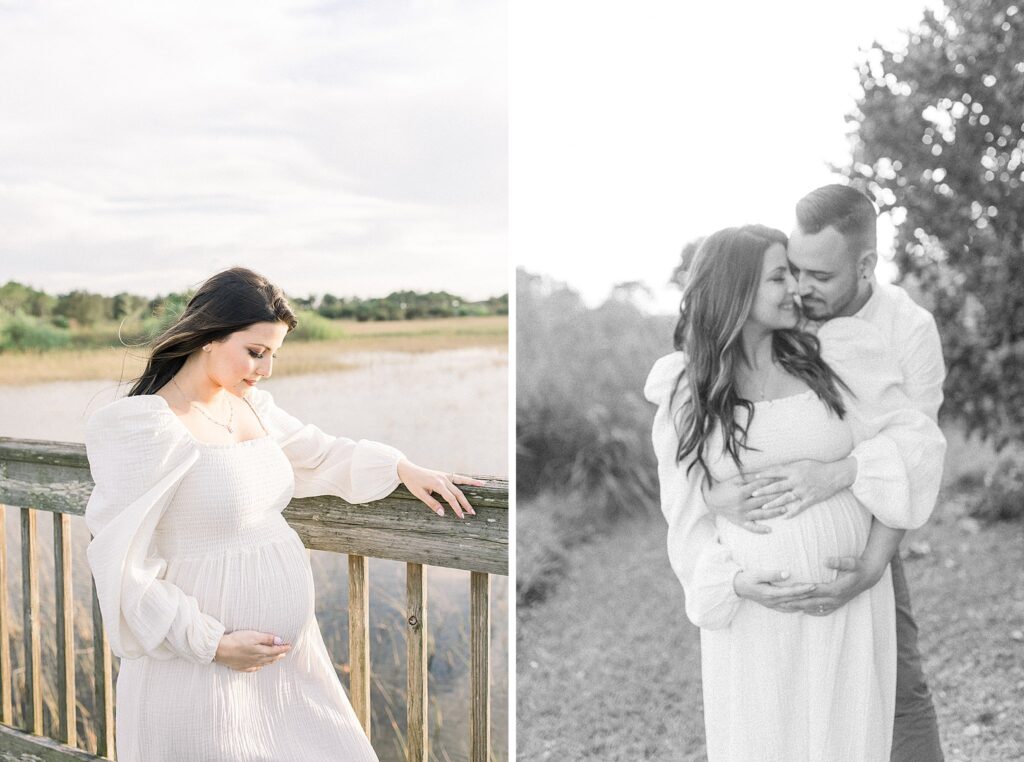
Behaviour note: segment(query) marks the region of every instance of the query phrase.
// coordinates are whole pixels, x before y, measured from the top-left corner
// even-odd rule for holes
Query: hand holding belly
[[[249,630],[238,630],[222,636],[217,648],[214,661],[235,670],[246,672],[254,672],[284,657],[292,648],[291,644],[282,643],[280,638],[272,634]]]

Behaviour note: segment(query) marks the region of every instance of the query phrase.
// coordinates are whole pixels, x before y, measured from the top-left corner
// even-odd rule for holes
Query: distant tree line
[[[471,316],[508,315],[508,294],[477,302],[469,302],[453,294],[444,291],[421,293],[410,291],[394,292],[383,298],[364,299],[356,298],[340,298],[328,293],[318,300],[312,298],[290,300],[296,305],[315,312],[326,318],[335,319],[352,319],[360,321],[379,320],[404,320]]]
[[[11,315],[20,314],[42,319],[59,328],[67,328],[73,325],[87,326],[128,317],[176,314],[182,311],[192,292],[170,294],[152,299],[123,292],[110,297],[78,289],[55,296],[14,281],[9,281],[0,288],[0,312]],[[392,293],[385,297],[368,299],[340,297],[327,293],[320,297],[288,297],[291,304],[298,309],[313,312],[330,319],[351,319],[360,321],[401,320],[508,314],[508,294],[473,303],[448,292],[427,292],[402,291]]]

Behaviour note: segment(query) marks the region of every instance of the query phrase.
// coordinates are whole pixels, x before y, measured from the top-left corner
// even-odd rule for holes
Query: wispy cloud
[[[502,2],[208,3],[53,2],[0,4],[0,279],[14,278],[54,291],[80,287],[155,293],[192,284],[224,265],[243,264],[264,272],[292,293],[376,294],[399,288],[446,288],[476,298],[505,291],[507,223],[506,26]]]

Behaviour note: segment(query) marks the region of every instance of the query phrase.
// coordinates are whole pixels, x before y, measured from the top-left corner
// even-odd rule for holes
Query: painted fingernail
[[[476,511],[471,508],[470,508],[466,511],[471,515],[476,515]]]
[[[274,645],[281,645],[283,644],[283,640],[279,637],[275,635],[273,641]]]
[[[436,513],[440,516],[443,516],[444,510],[443,512],[443,508],[439,507],[435,509]]]

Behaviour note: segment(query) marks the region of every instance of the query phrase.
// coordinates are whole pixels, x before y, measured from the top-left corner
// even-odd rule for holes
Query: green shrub
[[[975,517],[985,521],[1011,521],[1024,519],[1024,452],[1015,447],[1004,451],[985,475],[982,492],[970,513]]]
[[[342,337],[344,332],[335,322],[312,311],[296,311],[297,326],[289,335],[289,339],[301,341],[315,341],[328,340]]]
[[[0,351],[42,351],[66,347],[71,339],[69,330],[56,327],[43,319],[28,315],[20,310],[0,316]]]

